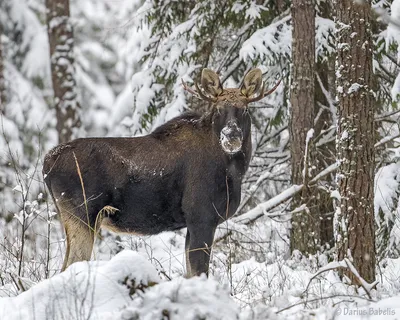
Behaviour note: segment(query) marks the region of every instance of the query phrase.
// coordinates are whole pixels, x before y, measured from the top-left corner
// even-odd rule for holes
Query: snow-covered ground
[[[216,233],[210,268],[210,277],[185,278],[185,258],[184,254],[185,230],[144,237],[115,235],[104,231],[102,239],[97,241],[91,262],[80,262],[71,266],[63,273],[59,274],[65,247],[61,225],[50,208],[39,200],[26,203],[24,214],[15,215],[16,220],[29,225],[27,236],[36,240],[25,243],[26,252],[22,275],[18,276],[18,261],[15,256],[21,246],[19,228],[10,231],[5,224],[0,226],[3,230],[7,230],[10,240],[15,236],[16,242],[8,250],[0,246],[0,282],[0,320],[45,319],[237,319],[245,320],[280,319],[345,319],[349,318],[400,319],[400,259],[385,259],[380,261],[377,276],[378,286],[369,292],[349,286],[340,280],[334,269],[316,275],[318,271],[327,266],[329,259],[324,253],[310,258],[297,253],[289,255],[289,215],[281,208],[269,213],[273,199],[259,205],[248,213],[221,224]],[[391,202],[399,183],[397,178],[398,165],[390,165],[377,172],[375,207],[385,213],[382,223],[392,220],[397,221],[397,210],[393,211]],[[389,244],[395,248],[399,237],[393,229]],[[282,198],[289,189],[276,196],[275,200]],[[49,238],[49,252],[44,252]],[[47,269],[49,278],[44,280]],[[46,256],[51,258],[46,264]]]
[[[28,290],[15,296],[5,297],[6,287],[1,287],[0,310],[0,319],[14,320],[31,319],[215,319],[331,319],[364,318],[379,319],[400,319],[400,259],[387,259],[380,264],[377,287],[370,292],[370,297],[360,288],[357,293],[354,288],[346,285],[339,279],[335,271],[327,271],[313,278],[317,269],[327,263],[325,255],[310,260],[295,254],[290,260],[283,257],[284,244],[276,239],[275,250],[264,251],[265,259],[261,258],[261,252],[255,252],[254,257],[242,247],[236,247],[234,242],[244,239],[235,231],[229,241],[215,245],[211,266],[211,274],[208,280],[205,276],[188,279],[184,278],[184,231],[175,233],[167,232],[153,237],[108,237],[96,245],[96,261],[75,263],[64,272],[36,284],[26,282]],[[260,220],[244,231],[248,234],[264,235],[264,243],[275,237],[266,231],[274,225],[267,218]],[[115,255],[111,253],[126,248]],[[274,233],[284,232],[282,228]],[[10,295],[16,294],[9,290]]]

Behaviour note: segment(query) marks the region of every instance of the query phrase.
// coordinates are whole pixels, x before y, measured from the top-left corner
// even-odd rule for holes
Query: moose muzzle
[[[224,152],[228,153],[229,154],[234,154],[241,150],[242,146],[243,136],[242,130],[240,129],[235,121],[229,121],[225,127],[221,130],[220,137],[220,143]]]

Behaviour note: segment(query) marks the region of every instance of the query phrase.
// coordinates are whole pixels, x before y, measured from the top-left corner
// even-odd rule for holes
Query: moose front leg
[[[216,226],[207,224],[206,225],[200,224],[195,224],[191,225],[188,225],[187,231],[186,242],[186,251],[187,271],[188,277],[199,275],[204,273],[208,276],[209,265],[212,246]]]

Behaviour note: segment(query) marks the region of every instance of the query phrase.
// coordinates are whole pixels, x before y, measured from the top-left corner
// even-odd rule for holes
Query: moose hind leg
[[[78,217],[71,215],[66,216],[68,217],[63,217],[63,223],[65,228],[67,244],[66,253],[61,271],[63,271],[69,266],[75,262],[82,261],[86,261],[90,260],[93,247],[95,230],[93,226],[83,221],[80,221]]]

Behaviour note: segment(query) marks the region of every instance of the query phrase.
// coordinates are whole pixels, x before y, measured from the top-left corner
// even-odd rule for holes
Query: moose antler
[[[281,78],[273,88],[266,92],[264,92],[265,90],[265,86],[264,82],[259,95],[253,98],[249,99],[248,98],[248,103],[255,102],[260,100],[274,92],[277,88],[281,82]]]
[[[184,89],[198,98],[209,102],[213,102],[213,104],[216,100],[204,94],[202,90],[198,85],[199,84],[195,83],[196,89],[197,90],[195,90],[187,85],[187,83],[182,79],[181,78],[182,85]]]
[[[193,95],[199,98],[199,96],[197,92],[193,89],[187,85],[187,83],[182,79],[184,78],[181,78],[181,82],[183,87],[185,91],[187,91]]]
[[[216,102],[217,99],[209,97],[205,94],[203,93],[203,89],[199,87],[197,83],[195,83],[195,86],[198,94],[202,99],[206,101],[213,102],[213,103]]]

